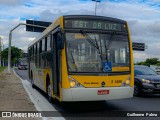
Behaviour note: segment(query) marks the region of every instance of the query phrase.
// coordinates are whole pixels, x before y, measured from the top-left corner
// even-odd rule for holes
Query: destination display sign
[[[77,28],[82,29],[99,29],[104,30],[119,31],[126,31],[126,26],[127,25],[118,23],[106,21],[94,20],[65,20],[65,28],[76,29],[76,28],[79,29]]]

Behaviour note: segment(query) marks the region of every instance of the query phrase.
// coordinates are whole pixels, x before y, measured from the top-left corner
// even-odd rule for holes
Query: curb
[[[39,106],[38,106],[36,102],[29,91],[28,90],[23,81],[23,79],[18,76],[13,67],[13,72],[16,76],[17,77],[21,80],[22,83],[25,90],[29,96],[31,100],[32,103],[33,101],[35,108],[36,106],[37,111],[42,111]],[[46,117],[42,117],[42,120],[48,120]]]

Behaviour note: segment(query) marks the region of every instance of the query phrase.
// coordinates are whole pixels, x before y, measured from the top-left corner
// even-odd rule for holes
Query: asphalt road
[[[126,111],[130,113],[139,112],[145,111],[145,113],[154,113],[154,111],[159,111],[160,114],[160,95],[145,95],[147,96],[139,97],[134,97],[129,99],[115,100],[104,101],[96,102],[82,102],[60,103],[52,104],[52,106],[64,116],[65,119],[83,119],[81,118],[88,120],[88,117],[85,116],[93,117],[92,118],[93,120],[96,119],[106,119],[106,114],[112,113],[110,114],[115,114],[115,117],[107,117],[107,120],[110,119],[112,120],[113,118],[118,120],[120,119],[124,120],[125,119],[129,120],[131,119],[138,120],[136,119],[143,120],[149,119],[152,120],[157,120],[160,118],[154,117],[125,117],[121,118],[117,117],[116,111],[125,113]],[[28,75],[27,70],[17,70],[16,68],[16,71],[21,78],[27,80],[28,80]],[[65,117],[66,116],[62,114],[65,113],[69,113],[73,115],[72,117]]]

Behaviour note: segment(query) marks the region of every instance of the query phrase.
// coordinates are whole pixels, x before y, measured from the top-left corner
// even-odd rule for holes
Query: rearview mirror
[[[57,35],[57,47],[60,51],[61,50],[64,48],[64,37],[62,32],[59,32]]]

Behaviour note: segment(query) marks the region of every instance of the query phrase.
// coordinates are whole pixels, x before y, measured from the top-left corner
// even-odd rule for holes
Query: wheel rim
[[[49,100],[51,100],[51,85],[49,83],[47,90],[47,92]]]
[[[31,79],[31,83],[33,86],[33,79]]]
[[[138,95],[139,89],[137,85],[134,85],[134,95]]]

